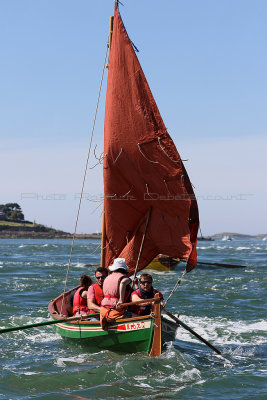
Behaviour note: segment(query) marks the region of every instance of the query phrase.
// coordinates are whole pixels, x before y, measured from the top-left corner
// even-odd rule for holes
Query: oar
[[[216,263],[202,262],[198,261],[197,264],[205,265],[209,265],[221,267],[230,268],[247,268],[247,266],[242,265],[228,264],[220,263]]]
[[[57,319],[43,322],[25,325],[7,328],[0,329],[0,334],[7,332],[22,330],[28,329],[40,326],[44,326],[58,323],[62,323],[70,321],[81,320],[95,315],[99,315],[99,313],[87,315],[80,316],[77,316],[69,317],[61,319]],[[155,302],[159,302],[158,298],[153,298],[149,299],[146,299],[128,303],[124,303],[119,305],[118,308],[131,306],[134,305],[146,305]]]
[[[88,317],[83,315],[84,316],[67,317],[69,318],[57,319],[48,321],[37,323],[25,325],[13,327],[0,329],[0,334],[7,332],[15,331],[19,330],[23,330],[40,326],[50,325],[52,324],[68,322],[69,321],[80,320],[85,317]],[[94,316],[92,315],[94,314],[90,314],[90,317]]]
[[[187,325],[186,324],[163,308],[162,312],[163,311],[165,313],[177,323],[177,325],[180,325],[185,329],[191,333],[204,343],[214,351],[218,354],[220,354],[222,353],[211,344]]]

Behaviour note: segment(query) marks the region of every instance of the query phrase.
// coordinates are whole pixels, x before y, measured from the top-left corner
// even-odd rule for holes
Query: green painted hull
[[[142,352],[149,352],[151,346],[153,335],[153,318],[139,318],[141,319],[129,320],[124,320],[120,322],[109,324],[108,332],[101,329],[100,323],[96,322],[68,323],[63,322],[54,325],[54,330],[63,337],[73,340],[82,344],[88,348],[97,349],[106,349],[117,352],[125,352],[129,353]]]

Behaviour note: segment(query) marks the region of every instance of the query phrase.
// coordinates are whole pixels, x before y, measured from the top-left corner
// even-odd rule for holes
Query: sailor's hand
[[[116,309],[121,308],[122,300],[119,300],[117,304],[116,305]]]

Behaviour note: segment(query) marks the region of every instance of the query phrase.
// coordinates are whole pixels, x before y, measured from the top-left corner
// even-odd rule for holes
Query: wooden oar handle
[[[60,319],[56,319],[42,322],[25,325],[12,327],[0,329],[0,334],[4,333],[9,332],[15,331],[28,329],[36,327],[44,326],[54,324],[61,323],[78,320],[82,321],[86,319],[90,318],[96,314],[86,314],[88,315],[84,315],[69,317],[64,317]]]
[[[228,268],[247,268],[247,266],[241,265],[230,264],[216,263],[203,262],[198,261],[197,264],[204,265],[208,265],[221,267]]]
[[[150,299],[145,299],[132,302],[127,303],[123,303],[117,306],[117,309],[131,306],[136,305],[145,305],[153,303],[159,302],[162,300],[159,298],[155,297]]]

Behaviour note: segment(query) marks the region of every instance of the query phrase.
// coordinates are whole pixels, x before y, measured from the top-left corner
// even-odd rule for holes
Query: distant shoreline
[[[72,239],[74,235],[67,233],[60,233],[38,232],[28,232],[18,231],[14,232],[10,231],[5,231],[7,232],[0,232],[0,239],[54,239]],[[101,239],[101,235],[97,234],[77,234],[76,233],[75,238],[80,239]]]
[[[52,229],[47,232],[40,232],[17,230],[16,231],[8,230],[0,231],[0,239],[73,239],[73,234],[65,232],[53,230]],[[211,239],[205,239],[208,241],[212,239],[217,239],[221,239],[225,236],[229,236],[233,239],[240,239],[245,238],[243,239],[256,238],[261,239],[266,237],[267,239],[267,234],[260,234],[254,235],[234,233],[228,233],[218,233],[207,237]],[[76,234],[75,237],[77,239],[101,239],[101,234],[95,233],[90,234]],[[199,238],[200,241],[204,239]]]
[[[35,222],[25,221],[0,221],[0,239],[68,239],[73,239],[73,233],[66,232],[59,230],[40,224],[36,224]],[[260,234],[254,235],[244,234],[229,232],[223,232],[212,235],[199,237],[198,238],[199,241],[205,240],[208,241],[216,239],[221,239],[224,237],[230,237],[231,239],[252,238],[267,238],[267,234]],[[74,236],[78,239],[101,239],[101,233],[92,233],[88,234],[77,234]]]
[[[73,239],[73,233],[66,232],[59,230],[54,229],[41,224],[37,224],[29,221],[0,221],[0,238],[3,239],[19,239],[17,238],[26,239]],[[100,239],[102,234],[96,233],[90,234],[75,234],[76,238],[83,239]]]

